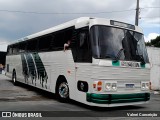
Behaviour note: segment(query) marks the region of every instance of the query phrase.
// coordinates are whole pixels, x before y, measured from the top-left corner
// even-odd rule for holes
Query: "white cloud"
[[[151,34],[147,34],[149,35],[144,37],[145,38],[145,42],[151,41],[151,40],[156,38],[156,37],[160,35],[160,34],[156,33],[149,33]]]
[[[7,49],[7,45],[9,44],[5,43],[1,43],[0,41],[0,51],[5,51],[6,53]]]
[[[140,21],[139,19],[140,25],[141,26],[144,28],[149,28],[153,27],[151,28],[156,27],[154,28],[160,27],[160,8],[158,8],[160,5],[160,0],[148,0],[150,1],[146,0],[140,0],[140,8],[143,8],[141,9],[140,10],[140,19],[141,17]]]
[[[20,38],[51,27],[76,18],[86,16],[95,17],[99,17],[118,20],[129,23],[134,24],[135,20],[135,14],[136,0],[76,0],[78,1],[72,0],[47,0],[47,2],[43,0],[13,0],[15,1],[7,0],[0,0],[0,10],[17,11],[35,12],[46,13],[100,13],[102,14],[32,14],[26,13],[8,12],[0,11],[0,37],[2,37],[10,41],[13,41]],[[159,15],[160,15],[159,9],[146,8],[147,7],[158,7],[160,4],[160,0],[140,0],[140,8],[145,8],[147,9],[141,9],[140,17],[142,17],[139,22],[141,23],[138,25],[146,29],[149,27],[160,27],[159,23],[160,23]],[[124,11],[120,12],[102,13],[104,12],[109,12],[111,11]],[[130,11],[125,11],[122,10],[129,10],[134,9]],[[152,18],[156,16],[159,18]],[[152,30],[152,32],[158,32],[153,30]],[[151,33],[149,32],[147,31],[147,33]],[[1,38],[0,41],[2,41]]]
[[[0,51],[7,51],[7,46],[11,43],[9,41],[4,39],[5,38],[0,38]]]

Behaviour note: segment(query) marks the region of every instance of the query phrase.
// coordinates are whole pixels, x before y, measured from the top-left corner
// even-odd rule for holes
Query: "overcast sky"
[[[79,17],[84,17],[88,16],[93,17],[99,17],[118,20],[129,23],[134,24],[135,22],[135,13],[136,3],[137,0],[0,0],[0,50],[5,47],[5,44],[7,44],[25,36],[29,35],[65,22]],[[146,42],[154,38],[160,34],[160,0],[140,0],[140,9],[141,7],[140,14],[141,19],[139,21],[139,26],[143,29]],[[37,14],[39,13],[54,13],[52,14]],[[92,14],[96,12],[98,14]],[[115,12],[120,11],[122,12]],[[72,14],[65,14],[70,13]],[[84,14],[89,13],[91,14]]]

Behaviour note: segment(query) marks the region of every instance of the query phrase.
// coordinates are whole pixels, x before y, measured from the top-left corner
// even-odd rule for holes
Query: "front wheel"
[[[69,90],[68,83],[63,81],[64,82],[60,82],[57,87],[57,92],[56,90],[57,95],[60,100],[60,101],[65,102],[69,99]]]

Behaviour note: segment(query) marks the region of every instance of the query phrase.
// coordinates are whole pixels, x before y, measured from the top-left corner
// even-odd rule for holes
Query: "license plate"
[[[126,84],[126,88],[134,88],[134,84]]]

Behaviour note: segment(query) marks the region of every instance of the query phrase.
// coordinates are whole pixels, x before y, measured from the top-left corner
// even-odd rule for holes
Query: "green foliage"
[[[147,45],[145,46],[147,46],[160,47],[160,36],[158,36],[154,39],[153,39],[149,42],[144,43]]]

